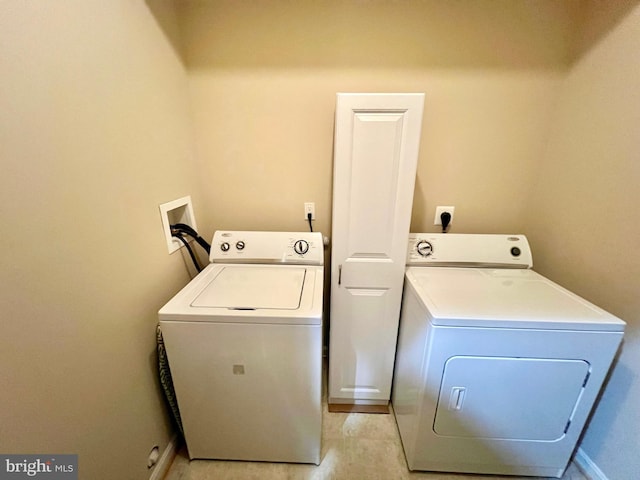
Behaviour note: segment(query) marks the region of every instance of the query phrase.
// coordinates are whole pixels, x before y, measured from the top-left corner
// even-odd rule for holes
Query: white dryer
[[[320,463],[323,276],[323,241],[320,233],[261,232],[218,231],[214,234],[208,266],[158,312],[190,458],[312,463]]]
[[[409,246],[392,399],[393,406],[409,469],[417,470],[562,477],[623,336],[624,322],[531,270],[532,258],[526,237],[516,235],[410,234]]]

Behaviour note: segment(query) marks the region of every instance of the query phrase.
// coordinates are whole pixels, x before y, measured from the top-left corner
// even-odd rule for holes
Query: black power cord
[[[442,233],[446,233],[446,232],[451,220],[451,214],[448,212],[444,212],[440,215],[442,226]]]
[[[307,219],[309,224],[310,232],[313,232],[312,223],[312,215],[311,213],[307,213]]]

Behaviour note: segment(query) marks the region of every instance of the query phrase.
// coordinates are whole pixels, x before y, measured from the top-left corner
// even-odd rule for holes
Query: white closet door
[[[421,128],[424,94],[338,94],[337,99],[334,147],[334,169],[332,234],[333,238],[332,257],[329,393],[329,403],[385,403],[389,401],[398,324]]]

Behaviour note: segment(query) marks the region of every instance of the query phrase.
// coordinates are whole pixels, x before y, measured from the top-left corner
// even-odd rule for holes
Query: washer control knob
[[[239,250],[243,250],[245,248],[245,244],[244,241],[237,241],[236,244],[236,249]]]
[[[294,251],[298,254],[302,255],[307,253],[309,249],[309,245],[307,241],[303,240],[297,240],[294,245]]]
[[[220,245],[220,249],[224,252],[225,252],[229,251],[230,247],[229,243],[228,242],[224,242]]]
[[[430,256],[433,252],[433,248],[429,241],[423,240],[422,240],[417,243],[416,248],[417,251],[421,256],[426,257]]]
[[[512,247],[510,251],[512,255],[516,257],[520,256],[521,252],[520,248],[518,247]]]

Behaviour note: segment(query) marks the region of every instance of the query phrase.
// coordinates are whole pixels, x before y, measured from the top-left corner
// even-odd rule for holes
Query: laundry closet
[[[592,477],[611,480],[635,478],[640,468],[637,446],[640,388],[639,296],[640,286],[638,171],[640,8],[637,1],[551,0],[394,1],[330,0],[325,1],[121,0],[102,2],[8,0],[0,2],[1,104],[3,232],[2,345],[0,354],[7,381],[2,389],[1,450],[7,453],[62,451],[79,454],[83,478],[147,478],[147,458],[154,448],[170,459],[175,431],[165,408],[154,365],[157,310],[190,280],[189,259],[166,251],[157,205],[191,194],[202,236],[210,241],[215,229],[298,231],[309,229],[302,204],[316,202],[314,229],[333,240],[332,213],[336,92],[425,92],[421,139],[411,206],[410,232],[440,232],[433,219],[436,205],[456,206],[450,233],[525,233],[534,256],[534,269],[627,321],[627,331],[604,391],[575,452],[576,461],[593,468]],[[361,370],[340,388],[382,388]],[[325,294],[338,276],[325,249]]]

